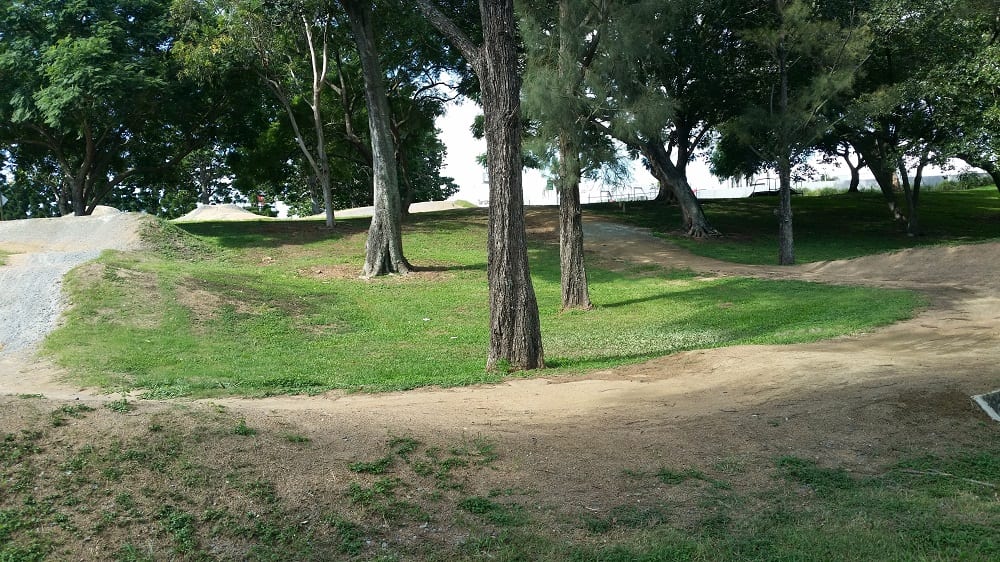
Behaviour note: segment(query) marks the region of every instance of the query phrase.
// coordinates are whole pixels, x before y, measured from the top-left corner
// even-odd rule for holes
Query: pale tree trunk
[[[559,156],[560,258],[562,309],[589,309],[593,306],[590,301],[584,256],[584,237],[582,221],[582,212],[579,189],[581,176],[579,129],[574,126],[562,128],[559,135]],[[569,99],[577,96],[577,85],[580,81],[576,55],[570,45],[575,37],[568,0],[561,0],[559,6],[559,26],[560,48],[558,64],[560,79],[566,90],[565,94]]]
[[[376,52],[371,14],[371,4],[366,0],[341,0],[348,15],[353,35],[358,48],[364,76],[366,97],[372,141],[374,205],[374,210],[366,246],[366,257],[361,276],[367,278],[392,273],[410,273],[411,267],[403,255],[400,202],[395,151],[390,126],[390,113],[381,70]]]
[[[523,208],[520,97],[520,79],[516,38],[516,22],[512,0],[479,0],[483,32],[483,45],[479,48],[449,19],[436,8],[431,0],[416,0],[426,18],[458,48],[477,74],[482,90],[490,197],[488,236],[488,272],[490,315],[490,347],[487,363],[488,370],[506,369],[519,370],[545,367],[537,303],[529,271]]]

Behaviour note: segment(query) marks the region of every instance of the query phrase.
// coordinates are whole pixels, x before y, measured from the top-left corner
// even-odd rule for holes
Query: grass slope
[[[960,191],[927,191],[921,194],[920,214],[924,235],[916,238],[907,236],[902,225],[892,222],[881,194],[870,193],[793,197],[795,251],[799,263],[850,258],[922,245],[980,242],[1000,238],[1000,199],[994,187]],[[677,207],[651,202],[629,203],[623,208],[613,205],[599,205],[587,208],[589,213],[650,228],[694,253],[727,261],[751,264],[773,264],[777,262],[777,223],[773,211],[777,204],[775,196],[739,199],[706,200],[701,203],[709,221],[724,234],[718,239],[693,240],[672,234],[681,221]]]
[[[484,211],[470,210],[410,218],[405,240],[409,260],[425,269],[413,276],[358,280],[367,221],[343,221],[331,232],[309,222],[204,223],[150,228],[146,235],[160,249],[153,253],[107,253],[99,262],[76,270],[66,281],[75,304],[66,323],[47,340],[46,348],[87,383],[110,389],[145,389],[147,397],[246,395],[319,392],[329,389],[380,391],[431,385],[447,386],[496,381],[503,374],[484,372],[488,330]],[[692,273],[592,262],[589,268],[594,311],[560,314],[558,252],[553,244],[537,243],[531,247],[532,271],[540,308],[547,363],[558,373],[620,365],[682,350],[739,344],[806,342],[864,330],[908,317],[921,300],[907,292],[744,279],[697,280]]]

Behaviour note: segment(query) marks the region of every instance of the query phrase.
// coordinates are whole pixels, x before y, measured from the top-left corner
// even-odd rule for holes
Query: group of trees
[[[392,151],[403,203],[445,197],[458,188],[440,173],[444,152],[434,124],[453,92],[438,87],[442,71],[456,67],[456,58],[430,37],[429,28],[414,10],[395,10],[381,4],[312,0],[267,3],[253,0],[42,0],[4,2],[0,9],[0,151],[6,174],[7,217],[87,214],[102,203],[171,217],[191,210],[196,203],[243,201],[261,194],[269,201],[282,200],[301,215],[372,203],[375,171],[364,65],[352,24],[367,10],[384,21],[372,47],[385,74],[386,125],[395,147]]]
[[[87,213],[104,200],[169,216],[193,204],[259,193],[281,199],[305,213],[325,212],[331,226],[336,206],[375,203],[363,275],[408,272],[399,223],[410,201],[445,196],[456,187],[439,173],[443,149],[433,125],[451,95],[477,98],[483,108],[491,202],[488,249],[491,319],[490,367],[533,368],[544,365],[536,305],[527,264],[520,173],[527,151],[552,167],[559,191],[563,307],[590,308],[584,264],[579,187],[581,179],[615,169],[624,154],[639,157],[683,215],[682,231],[693,237],[718,235],[701,208],[686,175],[692,159],[709,154],[719,175],[748,176],[770,167],[779,173],[779,264],[794,263],[791,181],[815,152],[871,168],[893,215],[916,235],[922,170],[929,164],[956,157],[989,172],[1000,186],[1000,14],[995,0],[521,0],[440,0],[78,0],[15,0],[0,7],[0,161],[10,176],[8,214]],[[897,184],[902,188],[905,209],[897,203]]]

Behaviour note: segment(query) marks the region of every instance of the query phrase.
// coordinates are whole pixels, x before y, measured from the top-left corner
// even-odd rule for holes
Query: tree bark
[[[568,127],[562,126],[559,135],[559,171],[560,243],[561,303],[562,309],[592,309],[589,293],[584,256],[584,238],[582,220],[582,212],[579,189],[582,170],[580,158],[580,129],[574,124]],[[578,95],[577,86],[581,81],[577,59],[570,43],[576,39],[568,0],[561,0],[559,4],[559,34],[560,46],[558,64],[560,83],[564,85],[564,93],[570,100]]]
[[[914,237],[921,235],[919,220],[919,198],[922,181],[922,172],[927,163],[927,151],[920,157],[912,184],[909,179],[904,160],[901,158],[898,160],[899,174],[900,181],[908,207],[907,236]]]
[[[793,222],[793,217],[791,205],[791,139],[786,134],[789,108],[789,91],[787,54],[783,40],[779,47],[779,61],[780,87],[779,100],[781,116],[780,153],[777,160],[777,164],[779,179],[779,206],[778,210],[779,230],[779,252],[778,261],[779,265],[793,265],[795,261]]]
[[[359,53],[364,77],[366,98],[368,110],[373,160],[374,211],[366,244],[366,257],[361,276],[365,278],[393,273],[407,274],[412,270],[403,253],[401,221],[401,211],[395,151],[390,125],[391,116],[375,44],[370,3],[366,0],[342,0]]]
[[[899,222],[906,221],[906,217],[902,212],[897,201],[893,186],[893,180],[895,173],[895,167],[889,162],[879,156],[873,151],[857,149],[867,163],[879,187],[888,206],[894,221]]]
[[[482,47],[478,47],[428,0],[416,0],[424,16],[460,50],[479,78],[485,117],[485,131],[490,198],[487,257],[490,311],[490,347],[487,363],[488,370],[516,370],[542,368],[544,364],[538,308],[528,265],[523,205],[520,102],[520,79],[516,39],[516,22],[512,0],[479,0],[484,39]]]
[[[584,238],[582,220],[582,212],[579,187],[581,172],[579,149],[571,132],[564,131],[560,136],[559,148],[560,152],[560,202],[560,257],[562,309],[590,309],[592,305],[590,299],[584,257]]]
[[[859,193],[860,180],[859,167],[855,166],[848,159],[847,164],[850,171],[850,182],[849,186],[848,193]]]
[[[659,139],[650,139],[643,142],[640,150],[650,163],[654,177],[660,182],[661,190],[664,185],[669,186],[682,212],[683,224],[683,229],[686,235],[696,239],[721,235],[708,221],[699,202],[685,176],[673,163]]]

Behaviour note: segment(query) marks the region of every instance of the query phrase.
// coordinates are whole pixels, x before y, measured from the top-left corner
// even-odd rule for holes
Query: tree
[[[823,111],[833,99],[850,88],[858,67],[864,60],[869,42],[867,30],[859,25],[856,14],[840,14],[846,18],[845,25],[833,19],[828,19],[803,0],[774,0],[766,10],[766,18],[762,25],[744,32],[749,48],[759,49],[766,55],[754,71],[764,88],[757,92],[758,97],[743,116],[730,122],[730,130],[743,140],[763,161],[776,167],[779,178],[779,205],[777,213],[779,224],[779,265],[790,265],[795,262],[791,197],[791,178],[793,166],[831,126]]]
[[[604,37],[609,2],[601,1],[560,0],[555,9],[547,2],[525,7],[527,28],[525,35],[528,59],[525,89],[526,112],[539,122],[538,136],[547,144],[555,144],[557,153],[555,165],[559,198],[559,236],[562,309],[591,309],[584,258],[584,240],[580,191],[580,183],[586,167],[595,167],[616,155],[609,142],[587,143],[587,133],[594,128],[590,123],[584,84],[600,42]]]
[[[390,127],[391,115],[375,43],[370,2],[363,0],[340,0],[347,13],[363,70],[370,129],[373,169],[374,210],[366,246],[366,257],[362,272],[363,278],[392,273],[410,273],[411,267],[403,253],[399,185],[398,187],[396,153]]]
[[[231,33],[238,38],[237,47],[245,48],[253,61],[252,66],[283,109],[294,134],[295,141],[307,163],[323,196],[327,227],[332,227],[335,222],[331,181],[331,166],[326,147],[326,122],[323,110],[323,95],[327,88],[331,62],[330,34],[335,22],[330,2],[323,0],[306,0],[278,4],[260,3],[256,0],[246,0],[232,12],[230,24]],[[303,116],[298,110],[299,103],[308,107],[308,116]],[[302,60],[309,66],[302,67]]]
[[[751,3],[738,0],[681,0],[669,3],[656,0],[619,3],[611,13],[607,36],[595,60],[595,69],[587,84],[592,93],[591,113],[595,123],[645,159],[647,167],[661,186],[661,195],[677,202],[682,212],[684,233],[693,237],[714,236],[720,234],[708,221],[687,179],[687,165],[710,139],[710,132],[742,107],[743,92],[748,88],[736,79],[743,75],[736,26],[746,23],[746,14],[753,12]]]
[[[482,42],[479,46],[430,0],[418,0],[418,5],[426,18],[459,50],[478,77],[485,116],[485,134],[487,142],[487,162],[490,187],[490,205],[488,235],[488,278],[490,298],[490,349],[486,367],[491,370],[506,367],[516,370],[542,368],[544,364],[538,309],[529,271],[523,210],[520,92],[521,83],[518,62],[517,30],[512,0],[479,0]]]
[[[173,52],[173,41],[180,31],[170,13],[168,0],[83,0],[69,3],[51,0],[29,2],[8,2],[0,6],[0,73],[5,77],[0,86],[0,143],[15,152],[14,165],[21,168],[55,164],[60,175],[58,200],[62,209],[79,215],[91,213],[112,191],[128,182],[146,181],[178,164],[188,153],[213,141],[231,111],[231,82],[208,84],[183,75]]]

